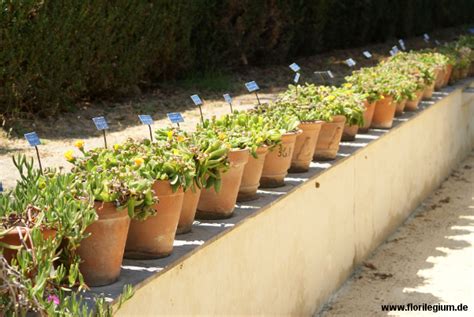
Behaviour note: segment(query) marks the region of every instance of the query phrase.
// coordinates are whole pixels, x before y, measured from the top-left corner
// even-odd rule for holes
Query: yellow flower
[[[352,84],[350,83],[345,83],[344,86],[346,88],[351,88],[352,86]]]
[[[328,95],[328,100],[331,101],[335,100],[335,96],[334,95],[330,95],[329,97]]]
[[[114,144],[113,147],[115,151],[119,150],[120,149],[120,145],[118,144]]]
[[[144,162],[143,158],[135,158],[134,161],[136,165],[137,166],[141,166]]]
[[[173,135],[173,131],[171,130],[167,132],[167,137],[168,141],[172,140]]]
[[[83,140],[79,140],[74,143],[75,147],[81,150],[85,147],[84,146],[85,142]]]
[[[226,138],[226,134],[221,132],[222,133],[219,133],[218,137],[220,140],[224,140]]]
[[[177,138],[178,143],[179,142],[183,142],[185,139],[185,137],[181,135],[180,134]]]
[[[175,155],[179,155],[180,153],[178,149],[173,149],[173,154]]]
[[[73,155],[73,150],[69,150],[65,152],[64,157],[65,157],[67,161],[71,162],[75,160],[74,153]]]

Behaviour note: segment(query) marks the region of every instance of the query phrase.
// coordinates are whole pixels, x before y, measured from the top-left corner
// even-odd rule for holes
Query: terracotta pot
[[[281,143],[274,147],[270,148],[264,163],[262,174],[260,181],[260,187],[265,188],[274,188],[284,186],[284,178],[287,174],[290,167],[297,136],[303,132],[300,130],[298,131],[282,135]]]
[[[257,158],[250,155],[247,164],[246,164],[243,172],[241,184],[239,189],[237,201],[241,202],[254,200],[258,198],[257,194],[257,190],[260,184],[260,181],[266,156],[268,152],[268,147],[264,146],[258,148],[256,152]]]
[[[369,104],[366,100],[365,102],[364,121],[364,125],[363,127],[359,127],[358,132],[359,133],[367,133],[370,127],[372,120],[375,108],[375,102]]]
[[[249,152],[248,148],[243,150],[233,150],[229,153],[230,169],[226,172],[222,174],[221,182],[221,190],[217,193],[213,187],[208,189],[203,189],[199,200],[196,218],[201,219],[224,219],[232,216],[240,187],[245,166],[249,158]]]
[[[406,105],[407,99],[405,99],[401,101],[397,103],[396,102],[396,107],[395,116],[401,116],[403,113]]]
[[[305,172],[309,170],[309,166],[312,160],[319,135],[322,126],[324,122],[322,121],[318,121],[314,122],[306,122],[300,123],[299,128],[303,132],[297,136],[296,139],[289,172],[292,173],[296,173]]]
[[[7,233],[4,236],[0,237],[0,242],[6,244],[13,246],[20,246],[22,245],[20,237],[20,233],[23,238],[28,248],[31,248],[31,240],[27,238],[27,228],[18,226],[12,229]],[[3,253],[3,256],[10,265],[12,259],[17,255],[18,250],[5,248],[0,247]],[[56,230],[52,229],[41,229],[42,235],[45,240],[49,238],[54,238],[56,234]]]
[[[346,120],[345,116],[340,115],[338,116],[334,116],[332,122],[324,122],[321,129],[318,139],[313,157],[314,160],[323,161],[328,160],[332,160],[336,158],[344,127]]]
[[[170,255],[173,250],[173,244],[183,204],[184,193],[181,187],[174,193],[168,180],[160,180],[154,182],[152,188],[159,200],[154,207],[157,211],[155,215],[149,217],[142,221],[136,220],[131,220],[130,228],[126,243],[125,252],[125,257],[132,259],[149,259],[162,258]]]
[[[443,85],[443,87],[448,85],[453,69],[453,65],[448,64],[446,67],[445,71],[445,75]]]
[[[187,233],[191,231],[197,209],[198,204],[201,192],[200,188],[194,185],[194,191],[190,187],[184,194],[183,202],[177,229],[177,234],[182,234]]]
[[[416,96],[414,100],[407,100],[405,107],[405,110],[408,111],[414,111],[418,109],[418,106],[422,99],[423,95],[423,90],[420,90],[416,92]]]
[[[95,202],[95,210],[100,218],[87,227],[85,231],[91,235],[80,242],[78,253],[82,261],[79,268],[84,277],[85,282],[90,286],[98,286],[107,285],[115,282],[119,278],[127,234],[129,230],[130,220],[126,209],[118,211],[113,203]]]
[[[451,74],[449,81],[449,84],[452,85],[457,81],[459,80],[461,76],[459,68],[453,68]]]
[[[384,96],[384,98],[377,101],[376,104],[374,114],[371,125],[372,128],[380,128],[384,129],[391,128],[393,123],[393,119],[395,114],[396,106],[395,102],[393,102],[392,96]]]
[[[425,99],[431,99],[434,91],[435,82],[434,82],[430,85],[426,86],[424,91],[423,92],[422,98]]]
[[[443,87],[444,83],[444,80],[446,72],[445,67],[440,67],[435,70],[435,90],[439,90]]]
[[[350,126],[347,124],[345,124],[343,132],[341,139],[341,141],[354,141],[359,128],[359,126],[358,125],[354,125]]]

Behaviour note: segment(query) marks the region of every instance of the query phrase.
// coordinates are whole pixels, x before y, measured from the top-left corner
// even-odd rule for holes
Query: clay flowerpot
[[[300,131],[283,134],[281,139],[281,143],[274,147],[270,148],[265,160],[261,178],[260,181],[260,187],[265,188],[274,188],[284,186],[284,178],[287,174],[290,167],[297,136],[303,132],[299,130]]]
[[[395,116],[401,116],[403,113],[406,105],[407,99],[404,99],[397,103],[396,102],[396,107]]]
[[[8,231],[4,236],[0,237],[0,243],[7,244],[13,246],[22,246],[20,235],[26,243],[29,249],[31,246],[31,240],[27,238],[27,228],[23,227],[17,226]],[[0,247],[0,251],[1,249],[4,257],[9,265],[12,259],[17,255],[18,250]],[[45,240],[49,238],[54,238],[56,234],[56,230],[50,229],[41,229],[42,235]]]
[[[359,128],[359,126],[357,125],[351,125],[345,124],[342,136],[341,141],[354,141]]]
[[[453,69],[453,65],[448,64],[446,67],[444,75],[445,75],[443,85],[443,87],[448,85]]]
[[[126,209],[118,211],[113,203],[99,202],[95,202],[94,206],[99,218],[86,228],[86,232],[91,234],[81,242],[78,253],[82,261],[79,268],[84,277],[86,283],[90,286],[98,286],[107,285],[115,282],[119,277],[124,251],[127,234],[129,230],[130,220]]]
[[[183,204],[184,193],[181,187],[174,192],[168,180],[159,180],[154,183],[152,187],[159,201],[155,204],[156,214],[149,217],[142,221],[136,220],[131,220],[130,228],[126,243],[125,252],[125,257],[132,259],[149,259],[160,258],[168,256],[172,253],[174,240]]]
[[[324,122],[321,129],[316,146],[315,152],[312,159],[320,161],[332,160],[336,158],[344,127],[346,121],[346,117],[341,115],[337,115],[339,116],[334,116],[332,122]]]
[[[446,71],[444,67],[440,67],[435,70],[435,89],[438,90],[442,88],[444,84],[444,80]]]
[[[197,209],[197,207],[201,192],[201,189],[194,185],[194,190],[190,187],[184,194],[183,202],[179,220],[176,234],[182,234],[190,232],[192,227]]]
[[[318,121],[314,122],[306,122],[300,123],[299,128],[303,132],[297,136],[296,139],[289,172],[292,173],[296,173],[305,172],[309,170],[309,165],[312,160],[319,135],[322,126],[324,122],[322,121]]]
[[[364,121],[364,125],[363,127],[359,127],[358,132],[359,133],[367,133],[370,127],[372,120],[375,108],[375,102],[369,104],[366,100],[365,102]]]
[[[413,100],[407,100],[405,107],[405,110],[408,111],[414,111],[418,109],[418,106],[423,96],[423,90],[420,90],[415,93],[416,95],[415,99]]]
[[[371,125],[372,128],[378,128],[387,129],[392,127],[394,115],[395,115],[396,105],[393,101],[392,96],[384,96],[384,98],[377,101],[376,104],[374,114]]]
[[[424,91],[423,92],[422,98],[425,99],[431,99],[434,91],[435,82],[434,82],[430,85],[426,86]]]
[[[201,195],[199,200],[196,218],[201,219],[224,219],[232,216],[240,187],[245,166],[249,158],[249,149],[235,149],[229,153],[228,158],[230,162],[230,169],[221,175],[221,188],[219,192],[215,191],[214,187],[206,189],[202,189]]]
[[[257,190],[260,184],[260,181],[266,156],[268,152],[268,147],[264,146],[258,148],[256,152],[257,158],[250,155],[247,164],[246,164],[243,172],[241,184],[239,189],[237,201],[241,202],[244,201],[250,201],[258,198],[257,194]]]

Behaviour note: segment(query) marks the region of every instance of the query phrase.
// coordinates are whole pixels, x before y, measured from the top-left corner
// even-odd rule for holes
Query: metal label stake
[[[107,143],[106,134],[106,130],[110,128],[109,127],[105,117],[101,116],[100,117],[96,117],[92,118],[93,121],[97,129],[97,130],[102,131],[103,135],[104,142],[104,146],[107,150]]]
[[[32,132],[24,134],[24,136],[28,142],[30,146],[35,148],[35,149],[37,156],[39,167],[41,174],[43,171],[42,164],[39,153],[38,146],[39,145],[41,145],[41,142],[36,132]]]
[[[233,113],[232,96],[231,98],[230,94],[227,93],[223,95],[224,98],[227,103],[229,104],[231,113]]]
[[[172,112],[174,113],[167,113],[167,116],[169,120],[173,123],[177,124],[177,127],[180,128],[180,123],[184,122],[184,120],[181,114],[182,113],[176,112]]]
[[[254,92],[256,96],[258,104],[261,105],[261,103],[257,92],[260,88],[259,87],[255,81],[252,81],[245,83],[245,85],[247,89],[250,93]]]
[[[151,125],[154,123],[153,120],[150,115],[138,115],[139,118],[142,124],[147,125],[149,130],[150,136],[150,140],[153,141],[153,139]]]
[[[204,123],[204,119],[202,109],[202,107],[201,107],[203,103],[200,97],[196,94],[191,96],[190,96],[195,105],[199,107],[201,119],[202,123]]]

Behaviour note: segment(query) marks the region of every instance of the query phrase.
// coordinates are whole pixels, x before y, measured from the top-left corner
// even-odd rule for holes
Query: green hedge
[[[129,94],[143,83],[186,76],[192,73],[208,72],[220,67],[287,61],[296,56],[311,54],[333,48],[341,48],[398,37],[423,34],[437,28],[473,22],[474,0],[319,0],[309,1],[263,0],[259,1],[241,0],[159,0],[155,1],[105,0],[2,0],[0,6],[0,114],[13,114],[25,111],[47,115],[70,109],[79,100]]]

